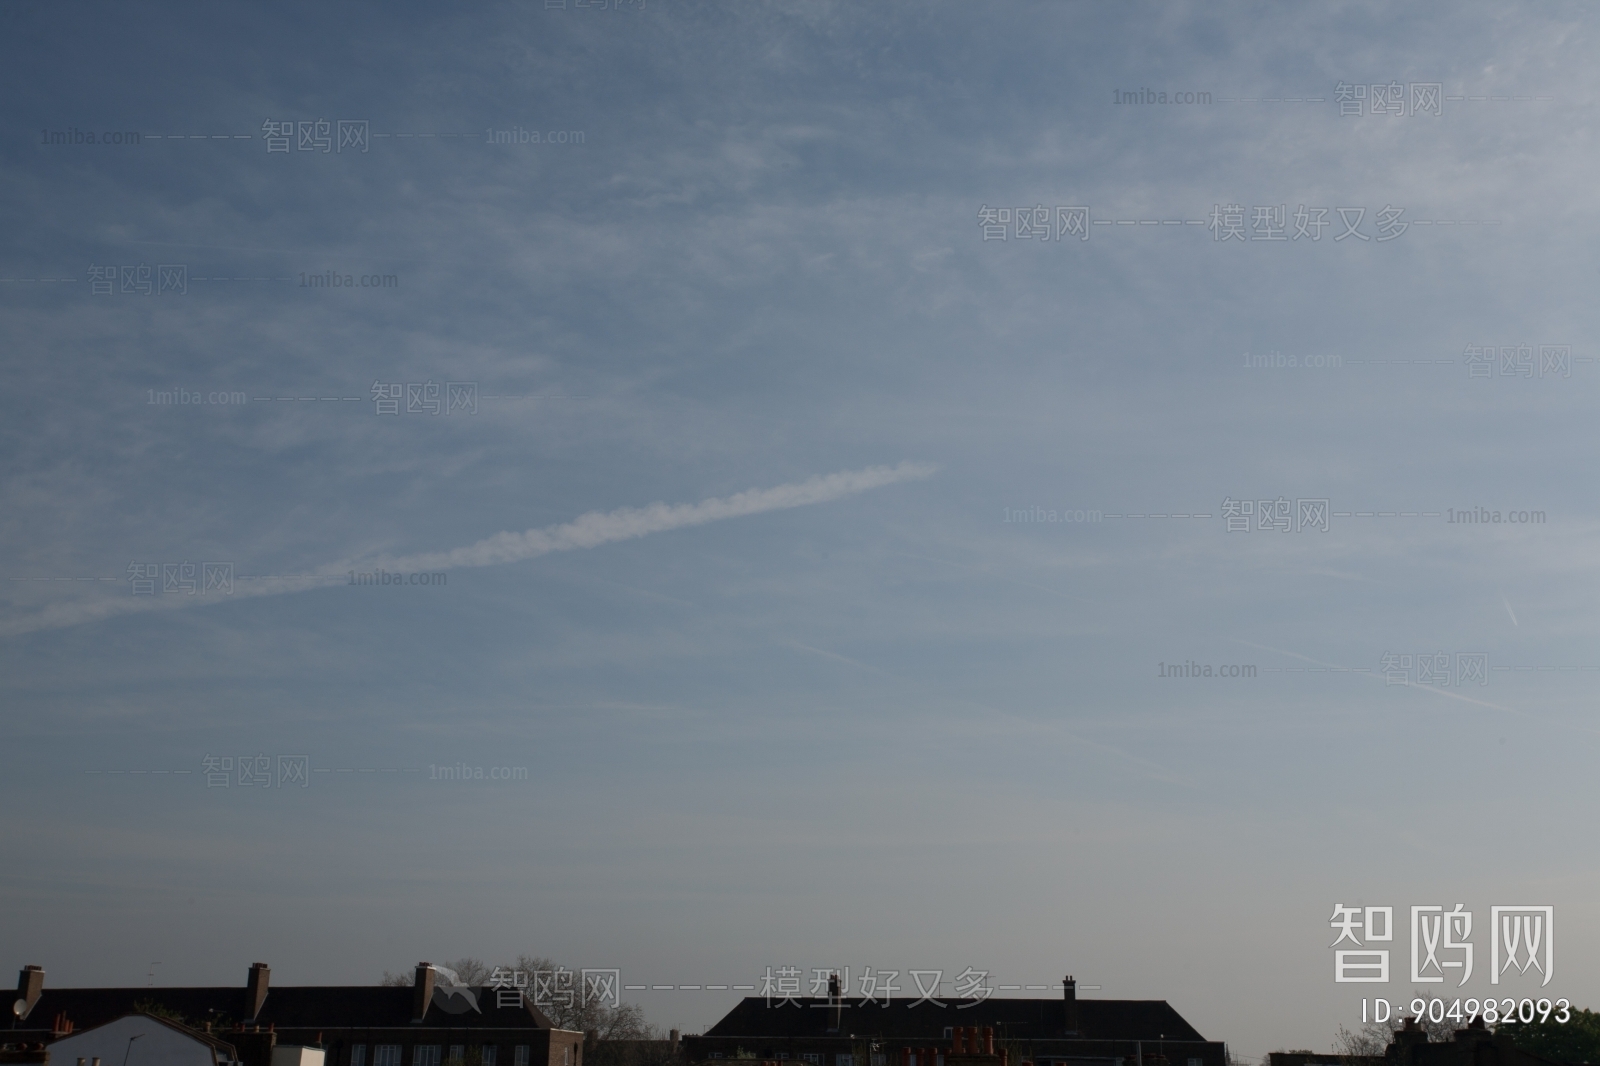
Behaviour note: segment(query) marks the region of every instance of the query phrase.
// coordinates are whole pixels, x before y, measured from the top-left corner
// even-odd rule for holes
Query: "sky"
[[[922,2],[167,3],[4,0],[0,19],[0,728],[0,960],[45,966],[50,985],[237,984],[262,959],[278,984],[367,983],[425,960],[541,954],[641,985],[755,984],[781,968],[899,971],[1031,986],[1076,976],[1085,997],[1163,999],[1238,1057],[1328,1045],[1374,996],[1540,994],[1600,1007],[1600,872],[1594,852],[1600,509],[1593,495],[1600,365],[1595,9],[1585,4]],[[1411,982],[1410,929],[1464,903],[1477,966],[1465,984]],[[1393,954],[1388,984],[1338,981],[1339,908],[1393,908],[1392,943],[1355,928],[1356,945]],[[703,1030],[742,993],[674,988],[626,992],[656,1025]],[[1549,953],[1492,977],[1498,907],[1548,907]]]

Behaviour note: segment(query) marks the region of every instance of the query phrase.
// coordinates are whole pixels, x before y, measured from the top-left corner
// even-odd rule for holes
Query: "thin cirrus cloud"
[[[693,504],[654,503],[642,508],[624,508],[607,512],[589,512],[566,524],[518,532],[502,532],[469,546],[443,552],[417,554],[356,565],[379,565],[403,571],[485,566],[520,561],[555,552],[593,547],[656,533],[760,513],[826,502],[894,483],[931,476],[937,468],[932,465],[904,462],[894,467],[880,466],[816,476],[801,482],[745,491],[727,497],[707,499]]]
[[[358,568],[379,567],[398,571],[437,570],[498,565],[531,559],[554,552],[583,549],[738,517],[823,503],[904,481],[927,478],[937,471],[933,464],[903,462],[895,466],[878,466],[817,476],[802,481],[684,504],[651,503],[645,507],[586,513],[565,524],[516,532],[501,532],[467,546],[448,551],[346,561],[313,573],[238,588],[232,596],[275,595],[323,587],[328,579]],[[0,625],[0,634],[9,635],[71,626],[138,611],[227,601],[164,597],[150,600],[115,599],[54,605]]]

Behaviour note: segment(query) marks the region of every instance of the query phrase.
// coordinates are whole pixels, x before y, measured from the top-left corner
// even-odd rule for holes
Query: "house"
[[[1225,1044],[1206,1039],[1164,1000],[1078,1000],[1075,981],[1069,976],[1063,981],[1063,998],[891,998],[858,1002],[845,998],[835,976],[827,997],[747,997],[704,1034],[683,1037],[685,1058],[694,1063],[740,1058],[780,1061],[792,1058],[810,1066],[1020,1066],[1024,1061],[1039,1066],[1228,1066]]]
[[[131,1014],[156,1015],[229,1044],[244,1066],[582,1066],[584,1034],[556,1028],[519,990],[466,987],[442,980],[440,971],[425,961],[417,965],[412,986],[270,986],[270,969],[264,962],[251,965],[243,987],[95,988],[46,988],[43,968],[28,965],[19,974],[15,1023],[7,1042],[53,1046],[74,1031],[103,1026]],[[121,1066],[108,1060],[101,1066]]]
[[[1456,1030],[1452,1040],[1430,1042],[1426,1031],[1419,1027],[1415,1018],[1406,1018],[1402,1029],[1395,1031],[1383,1056],[1347,1056],[1301,1052],[1274,1052],[1269,1055],[1270,1066],[1560,1066],[1552,1061],[1517,1047],[1509,1034],[1490,1032],[1479,1015],[1473,1018],[1465,1029]]]
[[[223,1040],[169,1019],[143,1013],[131,1013],[99,1026],[62,1036],[46,1047],[51,1062],[68,1066],[225,1066],[238,1066],[238,1057],[234,1048]]]

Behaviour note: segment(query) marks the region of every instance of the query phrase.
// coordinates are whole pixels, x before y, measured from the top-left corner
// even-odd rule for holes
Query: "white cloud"
[[[813,477],[801,482],[745,491],[723,498],[709,498],[698,503],[670,505],[659,501],[642,508],[624,508],[607,512],[589,512],[563,525],[496,534],[463,548],[373,561],[367,564],[404,571],[495,565],[529,559],[553,552],[579,549],[732,518],[826,502],[902,481],[928,477],[937,469],[933,465],[904,462],[895,467],[880,466]]]
[[[502,532],[467,546],[447,551],[346,561],[302,575],[259,585],[241,584],[230,598],[161,597],[149,599],[122,598],[52,605],[34,613],[0,622],[0,636],[67,627],[131,612],[213,604],[245,596],[274,595],[325,587],[327,580],[353,570],[385,569],[403,572],[497,565],[530,559],[553,552],[587,548],[661,532],[755,514],[827,502],[903,481],[930,477],[937,469],[931,464],[903,462],[896,466],[879,466],[812,477],[804,481],[751,490],[689,504],[652,503],[644,507],[585,513],[569,523],[519,532]]]

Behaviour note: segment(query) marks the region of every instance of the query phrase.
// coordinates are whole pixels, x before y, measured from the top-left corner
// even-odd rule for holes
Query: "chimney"
[[[1079,1011],[1076,996],[1076,981],[1071,975],[1067,975],[1063,980],[1064,996],[1064,1031],[1068,1034],[1077,1034],[1079,1030]]]
[[[19,1020],[25,1020],[42,995],[44,972],[42,967],[30,964],[25,966],[19,973],[17,992],[18,999],[23,1001],[24,1007],[17,1015]]]
[[[419,1024],[423,1021],[433,995],[435,980],[435,971],[429,962],[419,962],[415,971],[412,1024]]]
[[[987,1056],[992,1056],[995,1054],[994,1041],[994,1030],[992,1026],[987,1026],[983,1028],[983,1054]]]
[[[257,1024],[248,1028],[231,1035],[228,1041],[235,1049],[240,1066],[270,1066],[277,1038],[273,1031],[262,1031]]]
[[[681,1035],[679,1029],[671,1029],[669,1032],[669,1039],[672,1051],[675,1054],[677,1050]]]
[[[251,964],[247,979],[247,1018],[253,1021],[258,1017],[267,995],[269,986],[270,970],[267,964],[260,962]]]
[[[841,1027],[842,995],[839,976],[835,973],[830,975],[828,988],[829,1004],[829,1032],[837,1033]]]

